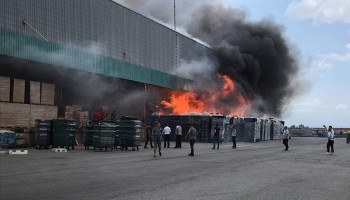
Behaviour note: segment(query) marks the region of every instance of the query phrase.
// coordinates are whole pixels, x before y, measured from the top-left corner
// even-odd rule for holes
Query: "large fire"
[[[220,82],[221,84],[219,89],[209,87],[204,89],[197,93],[189,92],[176,91],[172,91],[171,95],[169,100],[162,100],[161,103],[166,111],[159,109],[158,108],[158,112],[162,114],[184,114],[193,112],[200,113],[217,113],[233,115],[244,116],[246,110],[250,108],[251,104],[249,100],[245,99],[241,93],[235,90],[235,85],[233,80],[226,75],[222,75],[218,74],[217,77],[221,80]]]

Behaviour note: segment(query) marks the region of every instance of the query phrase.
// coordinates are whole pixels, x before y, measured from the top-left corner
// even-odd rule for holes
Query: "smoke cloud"
[[[269,115],[280,116],[294,96],[299,93],[301,82],[296,78],[299,71],[297,57],[284,35],[284,28],[268,19],[256,22],[250,22],[247,18],[245,11],[235,9],[231,7],[224,7],[221,1],[185,1],[177,0],[177,14],[178,24],[184,28],[185,34],[198,39],[209,45],[212,50],[214,56],[209,58],[182,61],[179,70],[174,73],[180,75],[182,70],[182,76],[191,78],[195,76],[197,80],[201,80],[210,81],[210,87],[216,88],[223,81],[217,78],[217,74],[221,74],[226,75],[234,80],[236,91],[251,102],[251,113],[263,115]],[[116,1],[151,18],[155,18],[164,24],[171,24],[173,19],[171,14],[173,8],[170,4],[154,0],[144,1],[146,0],[120,1]],[[230,107],[239,106],[239,95],[234,95],[229,98],[227,97],[222,99],[213,106]],[[208,93],[208,83],[205,88],[199,87],[197,92],[201,93],[205,100]],[[203,85],[202,82],[197,85]]]
[[[296,83],[294,83],[299,68],[295,57],[287,41],[283,35],[283,28],[269,20],[265,20],[258,22],[248,22],[244,13],[232,8],[225,8],[221,6],[209,6],[207,5],[202,7],[193,14],[193,19],[187,28],[189,34],[206,42],[213,48],[216,59],[218,63],[218,73],[227,75],[240,84],[246,97],[252,101],[253,108],[260,113],[272,114],[280,116],[285,106],[297,92],[298,88]]]

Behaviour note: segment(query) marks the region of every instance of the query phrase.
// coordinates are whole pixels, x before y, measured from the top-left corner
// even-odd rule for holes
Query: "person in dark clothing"
[[[190,126],[189,132],[188,130],[186,137],[185,136],[186,140],[189,136],[190,142],[191,153],[187,155],[191,156],[194,156],[194,146],[197,136],[198,138],[198,133],[196,129],[194,127],[192,123]]]
[[[213,146],[212,150],[213,149],[215,149],[215,144],[216,142],[218,146],[217,149],[219,149],[219,142],[220,128],[219,129],[218,124],[216,124],[214,130]]]
[[[152,133],[152,128],[153,126],[151,122],[146,128],[146,141],[144,147],[144,148],[148,148],[147,145],[148,145],[148,141],[150,141],[151,148],[153,148]]]
[[[232,146],[235,150],[236,148],[236,137],[237,133],[236,135],[236,129],[232,123],[231,127],[231,131],[232,137],[233,146]]]
[[[111,119],[112,121],[116,121],[117,120],[116,111],[113,111],[111,115]]]

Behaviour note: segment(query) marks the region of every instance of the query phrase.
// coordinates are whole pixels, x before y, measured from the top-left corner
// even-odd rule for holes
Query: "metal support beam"
[[[26,25],[30,28],[41,37],[46,41],[48,42],[50,40],[47,39],[34,28],[26,21],[25,20],[24,18],[22,22],[25,26]]]

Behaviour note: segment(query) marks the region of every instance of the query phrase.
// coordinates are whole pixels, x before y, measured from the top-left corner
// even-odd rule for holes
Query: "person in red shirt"
[[[103,120],[108,116],[103,113],[103,109],[100,109],[98,112],[94,112],[93,115],[93,120]]]

